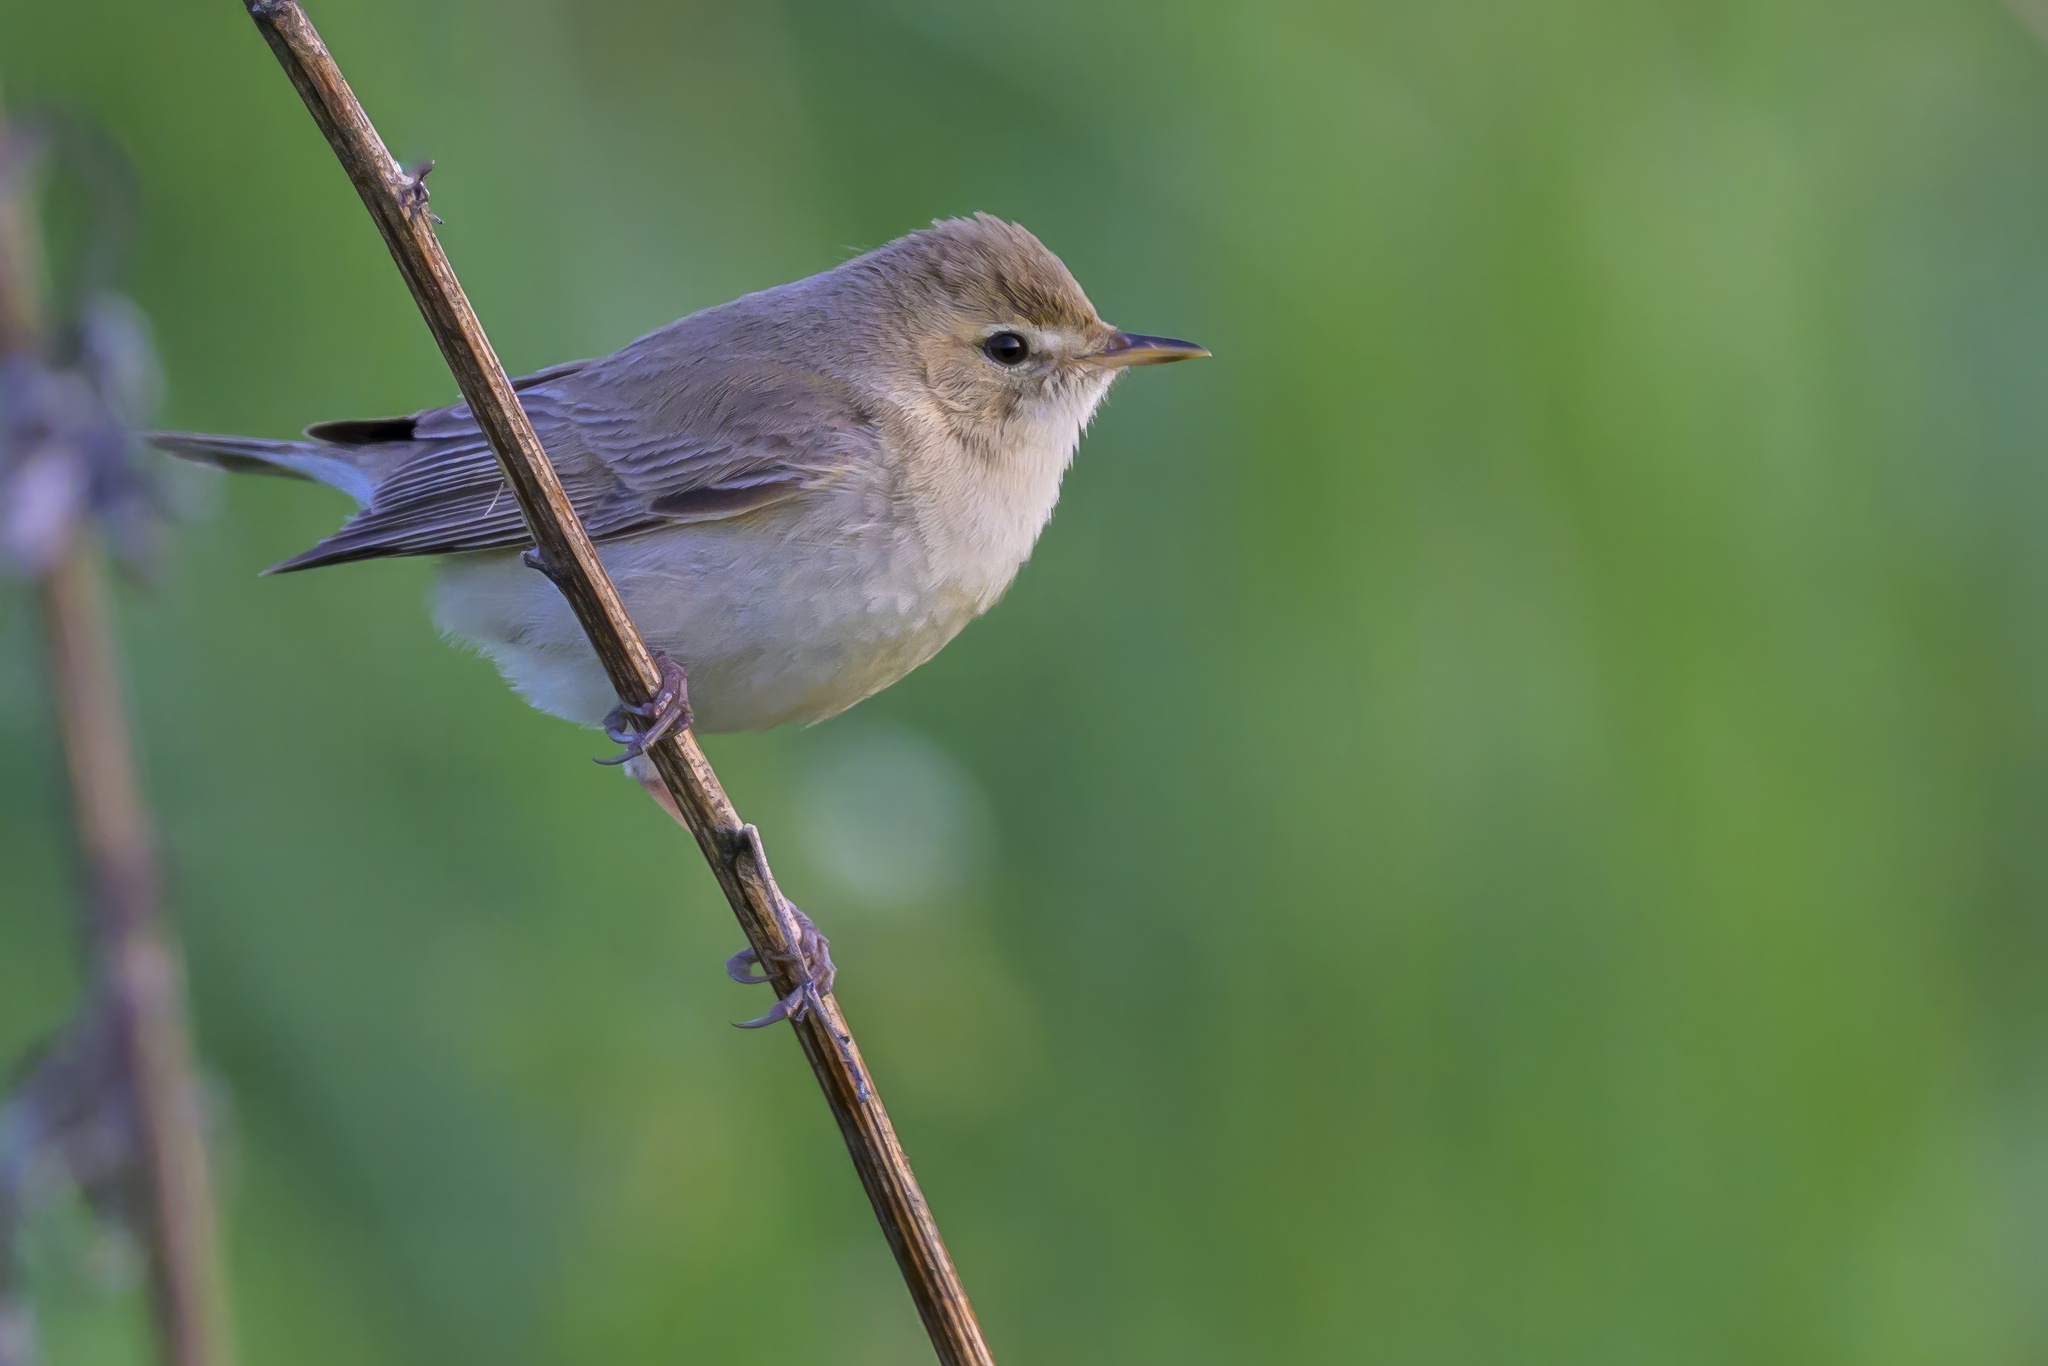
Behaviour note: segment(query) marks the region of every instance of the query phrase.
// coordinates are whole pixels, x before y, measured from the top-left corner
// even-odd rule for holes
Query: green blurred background
[[[1218,358],[1132,379],[1096,423],[1037,555],[1002,606],[911,679],[822,728],[709,742],[741,809],[765,828],[785,886],[834,936],[846,1004],[1004,1363],[2022,1363],[2048,1358],[2048,54],[2020,12],[1983,0],[1128,4],[692,4],[661,0],[320,0],[310,10],[398,154],[430,157],[449,250],[509,366],[601,353],[683,312],[820,269],[938,216],[986,208],[1035,228],[1118,324],[1201,339]],[[821,1103],[791,1041],[727,1028],[767,1004],[720,974],[738,933],[694,851],[628,781],[586,762],[604,743],[527,709],[424,620],[424,562],[254,577],[334,526],[346,504],[309,485],[240,481],[124,605],[124,636],[207,1060],[220,1078],[237,1325],[249,1363],[917,1362],[927,1349]],[[154,320],[169,380],[165,425],[262,434],[448,401],[453,387],[352,192],[237,3],[3,3],[0,77],[13,104],[74,107],[105,123],[135,160],[144,208],[132,289]],[[0,599],[0,1055],[17,1055],[73,1006],[69,871],[32,611],[18,586]],[[52,1366],[145,1360],[140,1298],[57,1221],[38,1236],[35,1268]]]

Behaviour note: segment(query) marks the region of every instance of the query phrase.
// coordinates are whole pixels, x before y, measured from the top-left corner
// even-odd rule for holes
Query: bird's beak
[[[1113,334],[1095,359],[1101,365],[1118,368],[1139,365],[1149,365],[1211,356],[1206,348],[1191,342],[1164,337],[1135,334],[1118,331]]]

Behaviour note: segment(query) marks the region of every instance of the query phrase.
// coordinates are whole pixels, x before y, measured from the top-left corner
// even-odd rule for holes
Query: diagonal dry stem
[[[494,450],[535,542],[534,555],[568,600],[624,704],[650,703],[660,685],[660,671],[630,617],[555,473],[434,232],[423,186],[394,161],[302,9],[294,0],[243,0],[367,206],[478,422]],[[792,1025],[823,1091],[941,1361],[948,1366],[994,1366],[947,1250],[835,1000],[828,995]],[[771,874],[692,733],[678,729],[647,751],[730,902],[736,918],[781,997],[798,988],[787,929],[778,907]]]

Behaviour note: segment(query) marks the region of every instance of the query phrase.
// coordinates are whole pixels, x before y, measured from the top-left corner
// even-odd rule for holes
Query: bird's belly
[[[933,582],[920,557],[899,546],[800,544],[736,522],[684,527],[602,546],[603,558],[644,637],[683,663],[699,730],[751,730],[824,720],[888,685],[931,657],[981,609],[972,596]],[[548,581],[507,552],[451,558],[437,588],[435,619],[443,630],[485,652],[523,696],[544,711],[584,724],[597,724],[617,700],[566,603]]]

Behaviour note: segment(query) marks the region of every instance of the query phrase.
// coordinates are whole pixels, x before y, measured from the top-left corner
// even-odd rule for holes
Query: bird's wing
[[[704,347],[657,333],[608,358],[556,367],[516,382],[527,412],[590,535],[600,542],[673,523],[725,519],[759,510],[830,477],[877,442],[875,410],[847,386],[822,374],[762,357]],[[529,541],[519,510],[466,404],[401,418],[321,424],[306,433],[317,442],[359,448],[357,462],[378,472],[371,501],[333,535],[274,569],[283,572],[360,559],[444,553],[521,545]]]

